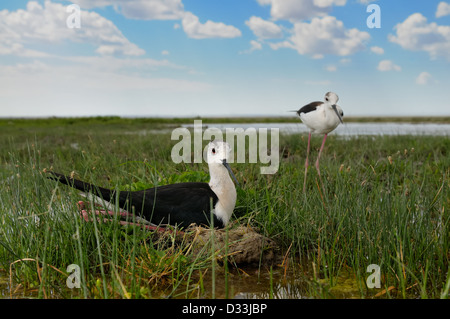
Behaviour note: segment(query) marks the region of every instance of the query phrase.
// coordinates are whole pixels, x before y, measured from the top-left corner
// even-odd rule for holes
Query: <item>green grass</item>
[[[322,181],[312,165],[308,171],[307,193],[302,193],[307,136],[289,135],[280,137],[280,150],[283,155],[276,175],[259,175],[259,164],[232,164],[233,169],[242,186],[238,191],[238,200],[234,216],[237,224],[250,224],[277,242],[283,250],[279,254],[286,256],[284,264],[271,265],[268,296],[277,296],[277,286],[273,279],[279,270],[303,281],[302,294],[313,297],[346,297],[344,280],[351,280],[357,298],[402,298],[448,298],[450,279],[449,262],[450,208],[450,140],[445,137],[414,136],[364,137],[345,139],[329,136],[321,161]],[[208,181],[207,164],[173,164],[169,153],[176,141],[170,141],[170,134],[127,134],[132,131],[162,128],[164,123],[100,118],[69,123],[59,119],[15,123],[0,122],[0,277],[13,280],[8,292],[14,297],[32,291],[35,298],[116,298],[211,297],[206,278],[214,271],[212,294],[223,284],[214,280],[227,267],[215,261],[215,253],[207,245],[201,254],[192,255],[187,242],[171,236],[157,239],[149,232],[136,227],[126,229],[117,223],[83,222],[77,211],[76,203],[80,198],[77,192],[45,178],[44,169],[69,174],[73,171],[79,178],[105,187],[138,189],[158,183],[165,184],[186,181]],[[79,264],[83,280],[81,289],[66,289],[66,267],[71,264]],[[367,267],[370,263],[381,266],[381,289],[370,289],[366,287]],[[312,143],[311,164],[315,160],[321,137],[314,137]]]

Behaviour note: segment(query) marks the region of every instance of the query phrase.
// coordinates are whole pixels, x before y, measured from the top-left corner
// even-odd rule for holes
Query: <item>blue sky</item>
[[[264,115],[289,116],[288,110],[296,109],[312,101],[321,100],[326,92],[333,91],[338,94],[346,116],[376,115],[395,116],[450,115],[450,101],[447,95],[450,85],[450,1],[284,0],[80,0],[76,1],[48,0],[33,1],[7,0],[0,3],[0,117],[117,115],[122,116],[257,116]],[[366,10],[370,4],[377,4],[380,10],[381,28],[368,28],[367,19],[372,13]],[[80,28],[70,28],[67,22],[74,24],[74,11],[66,9],[74,3],[80,6]]]

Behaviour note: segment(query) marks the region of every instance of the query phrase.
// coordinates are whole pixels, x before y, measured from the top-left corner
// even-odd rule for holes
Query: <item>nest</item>
[[[185,232],[185,236],[183,236],[183,240],[190,245],[190,249],[194,255],[203,253],[210,254],[212,250],[219,260],[227,261],[237,265],[270,264],[277,262],[277,258],[280,254],[277,254],[278,248],[277,244],[271,239],[258,233],[256,230],[248,226],[241,226],[225,229],[211,229],[195,225],[191,225]]]

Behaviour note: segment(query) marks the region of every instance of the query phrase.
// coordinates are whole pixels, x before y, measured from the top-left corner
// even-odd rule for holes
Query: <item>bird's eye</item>
[[[212,154],[215,154],[216,152],[215,148],[212,149]]]
[[[326,98],[324,99],[327,101],[330,99]]]

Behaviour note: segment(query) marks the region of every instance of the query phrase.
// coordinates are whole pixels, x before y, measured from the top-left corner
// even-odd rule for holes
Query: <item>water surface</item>
[[[379,136],[386,135],[420,135],[443,136],[450,136],[450,124],[432,123],[397,123],[393,122],[375,123],[352,123],[345,123],[340,125],[330,134],[334,134],[344,136],[352,136],[375,135]],[[217,128],[225,132],[226,128],[236,129],[237,128],[243,128],[244,130],[248,128],[254,128],[257,130],[261,128],[266,128],[269,130],[272,128],[279,128],[280,133],[289,134],[308,133],[309,131],[308,127],[300,122],[298,123],[242,123],[236,124],[232,123],[203,125],[203,128]],[[194,124],[186,124],[182,127],[192,128]]]

